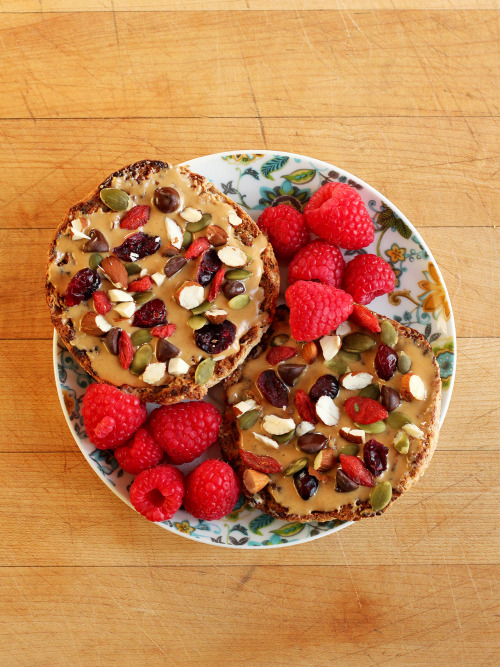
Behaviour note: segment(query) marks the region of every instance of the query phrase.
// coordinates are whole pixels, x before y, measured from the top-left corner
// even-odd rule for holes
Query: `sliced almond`
[[[179,357],[169,359],[168,370],[169,373],[174,376],[178,376],[185,375],[188,371],[190,367],[186,362]]]
[[[187,207],[182,211],[179,214],[182,218],[188,222],[197,222],[202,218],[202,214],[200,210],[191,207]]]
[[[215,247],[221,246],[226,244],[228,239],[228,235],[226,231],[222,228],[217,225],[210,225],[205,229],[205,234],[211,244]]]
[[[342,427],[339,431],[339,435],[346,441],[358,444],[364,444],[366,436],[365,432],[359,429],[352,429],[348,427]]]
[[[149,273],[148,269],[144,268],[140,271],[139,276],[139,277],[143,277],[147,275],[149,275]]]
[[[195,308],[203,303],[204,299],[204,288],[198,283],[194,281],[186,281],[177,291],[174,296],[178,304],[182,307],[188,310]]]
[[[309,422],[305,421],[301,421],[297,426],[295,432],[296,436],[299,437],[314,430],[314,425]]]
[[[320,343],[325,361],[329,361],[336,356],[341,346],[341,338],[337,335],[328,335],[330,336],[325,336],[320,339]]]
[[[246,399],[248,400],[241,401],[233,406],[233,409],[237,418],[249,411],[259,408],[258,404],[255,400],[251,399]]]
[[[409,372],[402,376],[401,383],[401,395],[404,400],[409,401],[416,400],[420,401],[425,399],[426,393],[425,385],[422,379],[416,374]]]
[[[69,230],[70,237],[74,241],[85,239],[90,240],[90,237],[83,232],[90,224],[89,220],[82,218],[75,218],[71,223]]]
[[[132,302],[134,301],[133,296],[129,293],[119,289],[112,289],[108,291],[108,296],[111,301],[117,303]]]
[[[97,314],[90,312],[86,312],[82,319],[80,323],[80,327],[81,331],[89,335],[98,337],[103,335],[104,332],[96,323]]]
[[[205,312],[204,314],[210,323],[215,324],[222,324],[226,319],[228,314],[225,310],[219,309],[214,309]]]
[[[337,327],[336,333],[338,336],[342,336],[346,335],[351,332],[351,328],[350,324],[346,321],[342,323]]]
[[[248,258],[244,251],[234,246],[227,245],[220,249],[217,254],[221,262],[227,266],[235,268],[241,268],[245,266],[248,262]]]
[[[332,449],[328,448],[323,450],[322,450],[316,455],[313,466],[315,470],[320,472],[324,472],[332,469],[336,462],[336,452]]]
[[[273,439],[255,432],[254,434],[253,434],[256,440],[261,443],[269,446],[275,449],[278,449],[279,447],[278,443],[274,440]]]
[[[304,359],[308,365],[312,364],[318,357],[318,347],[314,341],[311,341],[304,344],[302,348],[302,355]]]
[[[243,483],[248,492],[252,495],[265,487],[269,483],[270,479],[266,474],[250,469],[245,469],[243,476]]]
[[[230,224],[234,227],[238,226],[242,223],[242,219],[239,217],[235,211],[230,211],[228,215],[228,220]]]
[[[410,436],[414,438],[422,439],[424,435],[424,433],[419,427],[414,424],[412,424],[408,423],[408,424],[403,425],[402,430],[408,434]]]
[[[101,315],[97,315],[95,321],[96,326],[102,331],[100,332],[107,333],[112,327],[112,325],[107,322],[105,318]]]
[[[179,225],[172,219],[166,215],[165,219],[166,233],[168,240],[173,247],[177,249],[181,248],[183,240],[183,232]]]
[[[373,380],[373,375],[369,373],[365,372],[352,372],[344,375],[340,378],[340,382],[345,389],[353,391],[361,389],[371,384]]]
[[[268,415],[264,418],[262,426],[269,433],[273,435],[283,435],[292,431],[295,427],[295,423],[293,419],[289,418],[282,418],[275,415]]]
[[[149,364],[148,364],[142,376],[143,381],[150,385],[155,384],[161,381],[165,374],[166,370],[166,363],[160,362],[154,362]]]
[[[318,400],[316,404],[316,413],[318,417],[325,425],[330,426],[336,425],[340,418],[340,414],[339,409],[330,396],[323,395]]]
[[[136,308],[136,304],[132,301],[133,302],[126,302],[120,303],[114,307],[114,311],[118,313],[122,318],[127,319],[131,318],[135,312]]]
[[[155,283],[156,285],[161,286],[167,277],[162,273],[158,272],[155,272],[151,277],[151,278]]]
[[[125,267],[119,259],[119,258],[113,255],[109,255],[102,260],[100,267],[103,272],[116,287],[124,289],[127,287],[128,281],[128,275]]]

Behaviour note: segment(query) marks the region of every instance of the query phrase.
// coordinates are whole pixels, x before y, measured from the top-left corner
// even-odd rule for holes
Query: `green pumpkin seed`
[[[383,343],[392,348],[394,348],[397,343],[398,339],[398,335],[393,325],[388,320],[384,320],[381,324],[381,332],[380,336]]]
[[[134,347],[144,345],[142,344],[148,343],[152,340],[152,336],[148,329],[140,329],[131,334],[131,341]]]
[[[244,280],[252,276],[252,272],[242,269],[232,269],[226,272],[224,277],[228,280]]]
[[[281,346],[286,344],[289,339],[289,335],[285,334],[280,334],[273,337],[270,342],[270,345],[274,347],[275,346]]]
[[[390,427],[395,428],[402,428],[405,424],[409,424],[413,423],[412,419],[402,412],[398,412],[394,411],[389,414],[385,421]]]
[[[185,230],[183,236],[182,248],[187,248],[191,245],[192,239],[192,235],[190,231]]]
[[[247,306],[251,298],[246,294],[240,294],[229,300],[228,304],[230,308],[238,310],[243,308]]]
[[[114,188],[103,188],[100,192],[100,199],[108,208],[114,211],[125,211],[129,205],[129,195],[124,191]]]
[[[342,454],[346,456],[352,455],[353,456],[357,456],[359,452],[359,446],[354,443],[343,446],[338,452],[339,457],[341,453]]]
[[[186,230],[189,232],[194,233],[202,230],[206,228],[211,223],[212,217],[209,213],[204,213],[201,218],[201,219],[195,222],[191,222],[186,225]]]
[[[399,431],[394,440],[394,447],[399,453],[404,455],[408,453],[409,449],[409,440],[408,436],[405,432]]]
[[[142,268],[138,263],[134,262],[129,262],[124,264],[126,270],[128,275],[135,275],[141,272]]]
[[[133,297],[136,304],[143,304],[149,301],[153,296],[153,292],[151,291],[146,291],[144,292],[136,293]]]
[[[259,417],[260,413],[258,409],[254,409],[246,412],[239,418],[238,423],[241,430],[247,430],[253,426],[256,422]]]
[[[204,302],[195,308],[194,307],[191,311],[193,315],[198,315],[203,313],[210,309],[212,304],[207,301],[204,301]]]
[[[343,360],[348,364],[352,364],[361,361],[361,355],[356,352],[348,352],[342,348],[336,356]]]
[[[386,429],[386,424],[382,421],[378,421],[371,424],[360,424],[355,422],[356,427],[368,433],[374,434],[383,433]]]
[[[94,272],[101,263],[103,259],[101,255],[97,253],[95,253],[90,256],[89,261],[89,266]]]
[[[350,369],[348,365],[345,360],[336,355],[335,357],[329,360],[324,362],[325,366],[336,374],[339,375],[343,375],[350,372]]]
[[[188,319],[188,324],[193,330],[197,330],[200,329],[207,324],[208,324],[208,320],[202,315],[194,315]]]
[[[204,385],[209,381],[213,374],[215,367],[215,362],[212,358],[208,357],[199,363],[196,369],[195,374],[195,381],[197,385]]]
[[[392,497],[392,488],[391,483],[387,481],[384,481],[377,484],[373,490],[370,497],[370,503],[373,510],[377,512],[385,508],[389,503]]]
[[[368,351],[374,347],[376,343],[371,337],[363,333],[355,332],[345,336],[342,341],[342,349],[347,352],[356,353]]]
[[[407,374],[410,370],[412,365],[412,361],[410,357],[403,352],[400,352],[398,359],[398,365],[397,363],[398,371],[402,374]]]
[[[294,436],[295,434],[295,429],[293,429],[289,432],[284,434],[278,435],[273,435],[272,438],[277,442],[280,444],[284,444],[290,442]]]
[[[374,384],[370,384],[359,391],[358,396],[363,397],[371,398],[373,400],[378,400],[380,393],[380,389],[378,385]]]
[[[153,351],[151,346],[146,344],[138,348],[134,355],[132,362],[130,366],[130,370],[133,374],[138,376],[142,374],[145,370],[147,366],[151,361]]]
[[[308,463],[308,458],[302,458],[293,462],[285,469],[283,473],[285,476],[289,476],[293,475],[303,469]]]

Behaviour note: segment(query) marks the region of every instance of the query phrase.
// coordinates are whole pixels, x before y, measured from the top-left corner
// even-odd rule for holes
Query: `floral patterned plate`
[[[235,200],[256,219],[264,207],[286,201],[301,207],[322,184],[328,182],[346,182],[358,190],[372,216],[376,231],[374,243],[367,249],[345,252],[346,259],[357,253],[375,253],[391,263],[396,275],[396,288],[392,293],[376,299],[370,306],[375,310],[420,331],[432,346],[441,370],[442,390],[441,424],[447,411],[453,386],[456,342],[454,321],[448,294],[438,267],[420,235],[402,213],[377,191],[356,177],[336,167],[315,159],[294,154],[270,151],[234,151],[197,158],[186,163],[192,170],[205,176],[226,194]],[[208,522],[196,520],[181,508],[173,519],[158,524],[170,531],[200,542],[235,548],[265,548],[297,544],[315,539],[337,531],[352,523],[337,521],[305,524],[280,521],[249,507],[242,497],[232,512],[221,520]],[[59,343],[54,334],[54,365],[57,387],[63,411],[76,442],[90,465],[103,481],[125,502],[130,505],[129,492],[132,476],[122,471],[111,453],[95,449],[86,436],[81,413],[81,402],[86,388],[92,380]],[[214,388],[207,399],[221,407],[221,391]],[[203,458],[218,456],[218,451],[212,447]],[[182,467],[187,472],[199,461]],[[285,269],[283,284],[287,286]]]

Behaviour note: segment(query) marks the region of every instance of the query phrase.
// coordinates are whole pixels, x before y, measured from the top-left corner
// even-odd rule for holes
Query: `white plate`
[[[449,297],[438,267],[420,235],[401,212],[376,190],[353,175],[325,162],[296,154],[271,151],[233,151],[198,158],[185,163],[194,171],[203,175],[247,210],[254,219],[278,197],[285,199],[294,198],[303,204],[326,181],[347,182],[358,190],[372,216],[376,231],[374,243],[363,251],[343,251],[346,257],[359,252],[373,252],[391,263],[397,277],[396,290],[391,294],[375,299],[370,306],[373,310],[397,320],[420,331],[431,344],[441,369],[442,387],[441,425],[448,408],[453,387],[456,343],[455,328]],[[266,548],[303,543],[337,531],[352,523],[335,521],[304,524],[282,522],[245,505],[242,497],[232,513],[220,520],[207,522],[196,520],[181,508],[171,520],[157,524],[170,531],[200,542],[235,548]],[[76,443],[95,472],[129,506],[129,487],[133,477],[119,468],[111,452],[95,449],[86,436],[81,415],[81,400],[91,379],[65,349],[58,346],[56,333],[54,339],[54,365],[57,388],[63,411]],[[220,405],[220,392],[215,388],[209,392],[209,400]],[[212,448],[202,458],[217,456],[218,451]],[[180,468],[188,471],[201,461]]]

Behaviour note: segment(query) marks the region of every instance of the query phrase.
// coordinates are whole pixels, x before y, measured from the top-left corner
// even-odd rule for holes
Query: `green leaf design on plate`
[[[396,228],[400,235],[406,239],[410,239],[412,232],[408,226],[399,218],[396,218],[395,224]]]
[[[264,163],[261,167],[261,172],[266,178],[270,180],[275,180],[270,174],[280,169],[288,162],[289,158],[288,156],[275,155],[274,157]]]
[[[377,221],[380,226],[384,229],[391,227],[396,225],[396,217],[393,211],[388,207],[384,204],[382,204],[382,210],[378,216]]]
[[[266,527],[276,520],[272,517],[262,513],[250,521],[249,527],[251,532],[257,535],[263,536],[259,529]]]
[[[316,173],[316,169],[299,169],[287,175],[284,175],[283,178],[291,182],[299,184],[304,184],[310,182],[315,177]]]
[[[271,532],[284,537],[288,537],[296,535],[304,529],[305,525],[304,523],[298,523],[294,523],[288,524],[279,529],[273,530]]]

